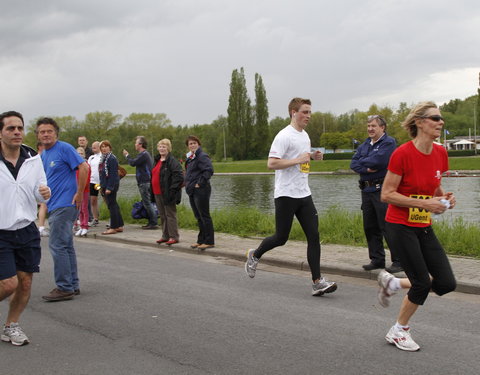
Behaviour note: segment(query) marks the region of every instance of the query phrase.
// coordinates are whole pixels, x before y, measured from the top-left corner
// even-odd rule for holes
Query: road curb
[[[179,243],[174,246],[168,247],[163,245],[131,239],[115,237],[115,235],[108,236],[95,233],[88,237],[99,240],[122,243],[140,246],[144,246],[164,250],[172,250],[185,253],[204,255],[216,257],[223,257],[240,261],[245,261],[246,254],[235,253],[224,251],[220,248],[211,248],[205,251],[200,251]],[[325,262],[323,262],[321,268],[323,273],[352,277],[357,278],[375,280],[377,279],[378,271],[366,271],[352,267]],[[270,257],[266,257],[261,259],[263,264],[309,272],[310,270],[307,262],[303,261],[295,261]],[[456,292],[480,295],[480,286],[466,282],[457,281],[457,285]],[[404,277],[405,273],[399,273],[398,276]]]

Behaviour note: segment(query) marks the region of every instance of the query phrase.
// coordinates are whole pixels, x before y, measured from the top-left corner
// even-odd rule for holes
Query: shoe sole
[[[338,284],[334,284],[329,287],[323,290],[318,290],[312,293],[313,296],[321,296],[328,293],[332,293],[336,291],[338,286],[336,285]]]
[[[9,342],[13,345],[17,346],[21,346],[29,344],[29,340],[24,340],[24,341],[20,343],[12,341],[8,336],[2,335],[1,336],[1,341],[5,342]]]
[[[385,338],[387,342],[391,344],[396,346],[399,349],[404,351],[408,351],[412,352],[420,350],[420,347],[416,348],[410,348],[404,347],[399,345],[395,339],[391,338],[387,335]]]
[[[387,299],[385,302],[384,299],[381,297],[386,296],[387,298],[391,297],[392,296],[388,296],[384,291],[384,289],[381,285],[377,294],[377,299],[379,303],[382,307],[387,308],[389,307],[390,303],[389,299]]]
[[[251,249],[247,251],[247,260],[245,264],[245,271],[250,278],[254,278],[255,277],[255,273],[256,271],[251,275],[248,270],[248,261],[250,257],[249,258],[250,253],[254,254],[252,253],[256,250],[255,249]]]
[[[43,296],[42,299],[48,302],[57,302],[61,301],[72,300],[74,296],[74,294],[72,294],[72,295],[59,298],[50,299],[50,298]]]

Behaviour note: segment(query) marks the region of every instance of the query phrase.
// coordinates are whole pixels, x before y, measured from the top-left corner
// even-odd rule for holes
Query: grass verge
[[[238,207],[213,210],[212,217],[216,231],[246,237],[265,237],[273,234],[275,230],[275,219],[273,214],[266,214],[253,207]],[[354,246],[367,246],[363,230],[362,216],[360,212],[353,213],[333,205],[323,214],[319,218],[319,229],[322,243],[340,244]],[[460,218],[452,221],[443,221],[434,223],[433,227],[437,236],[448,254],[452,255],[465,256],[480,258],[480,226],[466,222]],[[177,206],[177,215],[180,228],[191,229],[197,229],[197,223],[189,206],[181,204]],[[140,199],[124,199],[118,200],[124,221],[128,223],[147,223],[146,219],[136,220],[131,217],[132,204]],[[290,240],[298,240],[305,241],[305,236],[298,222],[294,220],[290,236]],[[106,207],[103,203],[101,209],[101,219],[106,220],[110,216]]]

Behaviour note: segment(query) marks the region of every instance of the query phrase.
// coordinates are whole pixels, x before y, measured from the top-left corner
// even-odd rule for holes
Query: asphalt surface
[[[380,374],[478,374],[478,342],[480,335],[480,296],[454,293],[442,298],[430,296],[425,307],[420,308],[412,323],[412,335],[423,349],[416,353],[402,352],[384,341],[384,335],[393,323],[402,297],[395,295],[390,309],[383,309],[376,302],[376,284],[373,280],[335,276],[339,286],[337,292],[321,297],[311,297],[309,272],[264,264],[254,279],[247,278],[243,269],[243,262],[227,257],[177,251],[163,246],[152,247],[95,240],[91,238],[76,239],[82,294],[69,301],[52,303],[42,301],[41,296],[53,287],[52,261],[44,238],[41,274],[35,275],[31,300],[20,322],[32,341],[28,346],[17,347],[0,342],[1,374],[20,373],[51,374]],[[4,301],[0,310],[4,314],[7,306]]]
[[[321,271],[327,273],[376,280],[379,270],[365,272],[361,265],[369,263],[368,248],[342,245],[322,244],[321,263]],[[309,271],[306,255],[306,243],[301,241],[288,241],[286,245],[267,252],[262,258],[259,264],[260,269],[266,265],[272,265],[294,269]],[[113,235],[100,235],[105,229],[106,222],[101,222],[99,226],[91,229],[88,236],[101,240],[117,241],[137,246],[168,247],[164,245],[159,245],[155,242],[161,237],[161,230],[142,230],[140,224],[126,225],[124,232]],[[215,232],[216,240],[215,248],[209,249],[202,253],[205,255],[226,257],[232,259],[244,261],[248,249],[258,247],[262,238],[241,238],[236,236]],[[465,293],[480,294],[480,259],[476,259],[464,257],[450,256],[450,261],[457,280],[457,291]],[[170,246],[171,250],[197,254],[198,250],[190,248],[190,244],[195,243],[197,238],[197,231],[180,229],[180,243]],[[387,266],[390,253],[387,250]],[[402,272],[396,276],[405,276]]]

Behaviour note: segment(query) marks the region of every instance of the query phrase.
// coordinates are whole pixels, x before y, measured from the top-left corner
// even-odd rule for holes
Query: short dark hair
[[[106,146],[110,148],[111,151],[112,147],[112,146],[109,140],[104,140],[100,142],[99,147],[101,148],[102,146]]]
[[[38,127],[45,124],[50,125],[52,125],[55,129],[57,136],[60,130],[58,125],[54,119],[48,117],[44,117],[44,118],[39,119],[36,124],[36,127],[35,132],[38,133]]]
[[[189,142],[190,141],[194,141],[198,143],[198,145],[201,145],[201,143],[198,137],[197,137],[193,135],[189,135],[186,139],[185,143],[187,147]]]
[[[21,119],[23,126],[24,124],[24,120],[22,114],[18,112],[14,111],[8,111],[1,114],[0,115],[0,130],[3,130],[4,123],[4,119],[10,117],[17,117]]]
[[[137,135],[136,140],[144,149],[147,149],[147,141],[145,137],[143,136],[138,136]]]

